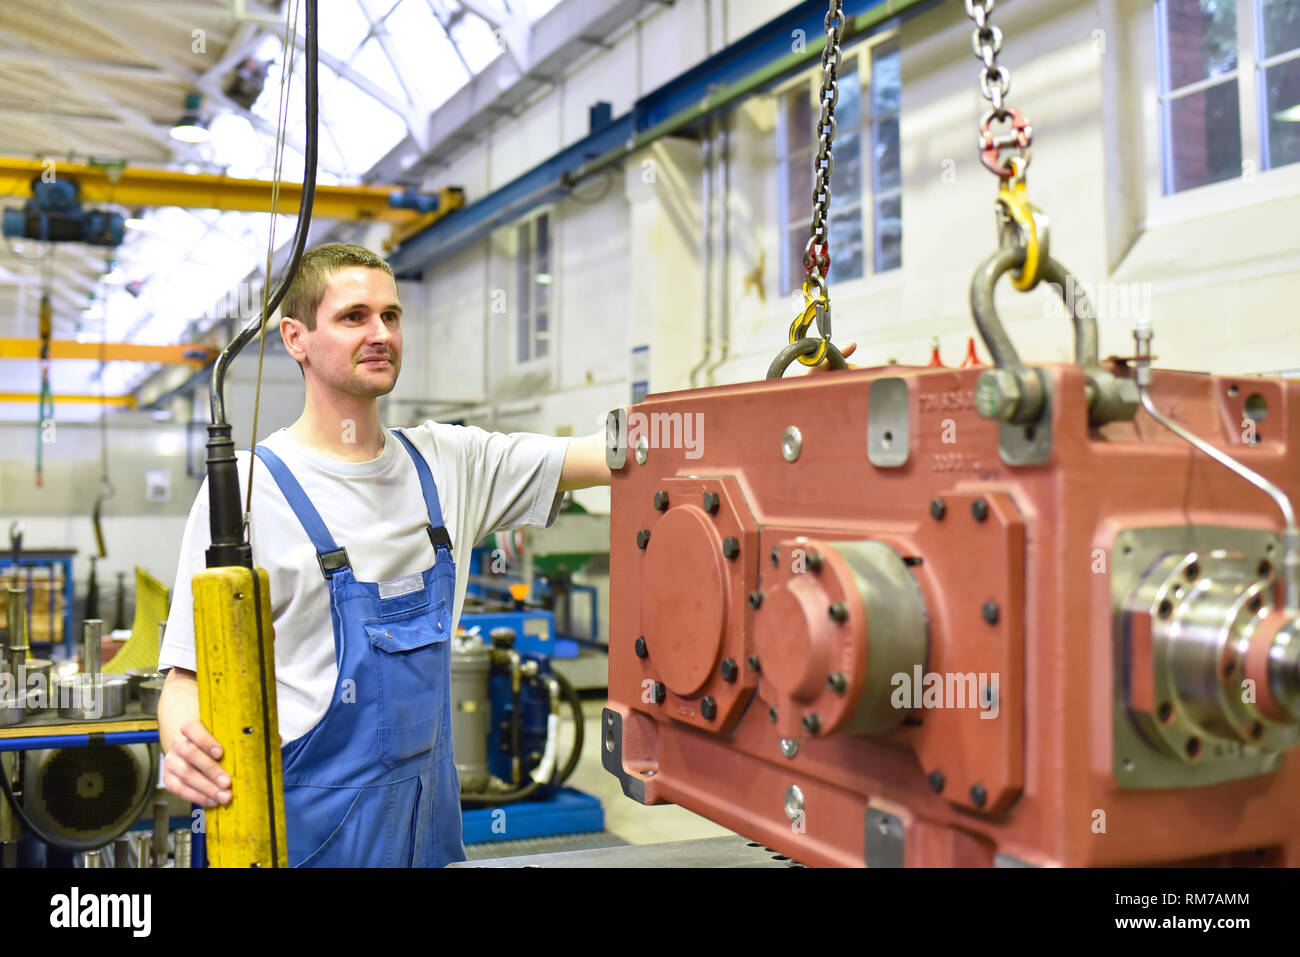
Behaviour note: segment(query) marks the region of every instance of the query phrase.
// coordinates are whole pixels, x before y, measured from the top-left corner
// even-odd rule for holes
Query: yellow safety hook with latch
[[[808,329],[815,321],[820,332],[824,329],[824,318],[827,302],[824,291],[815,295],[810,290],[811,280],[805,280],[803,287],[805,306],[803,312],[792,322],[789,332],[789,342],[792,344],[805,337]],[[823,361],[826,356],[828,337],[824,336],[819,340],[818,349],[810,355],[797,357],[799,362],[807,366],[814,366]]]
[[[1012,274],[1012,281],[1015,288],[1021,291],[1030,291],[1040,282],[1040,266],[1049,256],[1049,221],[1043,213],[1029,203],[1023,172],[1023,157],[1011,157],[1010,163],[1014,172],[1008,181],[1002,185],[997,195],[997,211],[1000,224],[1003,229],[1013,225],[1019,229],[1025,245],[1026,255],[1024,264],[1019,271]]]

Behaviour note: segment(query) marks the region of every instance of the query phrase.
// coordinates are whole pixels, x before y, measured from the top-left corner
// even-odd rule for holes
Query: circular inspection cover
[[[646,551],[641,580],[642,625],[652,667],[671,691],[684,697],[699,692],[715,667],[723,638],[727,599],[726,564],[717,532],[703,512],[692,505],[670,509],[654,526]]]

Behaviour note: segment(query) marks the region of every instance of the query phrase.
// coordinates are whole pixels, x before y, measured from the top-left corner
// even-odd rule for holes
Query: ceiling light
[[[185,112],[170,130],[171,137],[179,141],[189,143],[198,143],[207,141],[210,135],[206,124],[198,114],[201,98],[197,93],[186,94],[185,105]]]

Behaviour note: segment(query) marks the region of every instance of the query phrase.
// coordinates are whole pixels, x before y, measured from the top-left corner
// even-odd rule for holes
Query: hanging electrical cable
[[[43,285],[39,308],[38,328],[40,345],[39,352],[40,386],[38,407],[35,487],[43,488],[43,450],[50,438],[49,430],[53,425],[54,406],[50,377],[50,356],[52,333],[52,304],[50,296],[53,250],[51,250],[43,263]]]
[[[107,300],[101,284],[99,302],[101,315],[100,322],[99,364],[98,372],[100,407],[99,421],[101,462],[100,489],[92,508],[92,520],[97,554],[92,556],[90,589],[86,617],[91,618],[97,617],[97,595],[95,591],[95,569],[94,560],[107,557],[101,522],[102,507],[104,502],[116,493],[109,476],[107,422],[108,407],[105,390],[105,377],[107,357]],[[95,605],[95,614],[91,613],[90,602]]]
[[[255,335],[265,335],[265,325],[291,285],[305,249],[315,191],[318,148],[317,31],[317,0],[305,0],[304,57],[306,126],[302,199],[288,262],[273,293],[269,294],[274,247],[273,213],[261,313],[235,336],[216,361],[210,387],[211,420],[207,458],[211,544],[205,555],[207,570],[194,577],[195,627],[201,722],[226,748],[222,766],[239,769],[237,792],[231,803],[208,811],[208,856],[213,866],[287,866],[287,858],[268,577],[264,569],[254,568],[250,531],[240,499],[238,464],[224,397],[225,376],[232,361]],[[278,197],[291,76],[288,66],[296,46],[297,2],[286,11],[284,47],[287,56],[282,78],[274,189]],[[261,364],[259,360],[254,409],[260,405]]]

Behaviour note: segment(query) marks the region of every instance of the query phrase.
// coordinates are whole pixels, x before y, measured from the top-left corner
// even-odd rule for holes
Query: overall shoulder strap
[[[336,544],[320,516],[297,480],[280,458],[267,448],[259,445],[253,451],[266,466],[316,549],[323,574],[328,578],[334,571],[349,564],[346,550]]]
[[[391,433],[400,440],[412,459],[418,475],[426,505],[429,522],[428,530],[431,542],[435,548],[444,548],[451,549],[452,544],[449,534],[443,525],[443,518],[440,506],[438,491],[427,462],[407,437],[396,429],[391,429]]]

